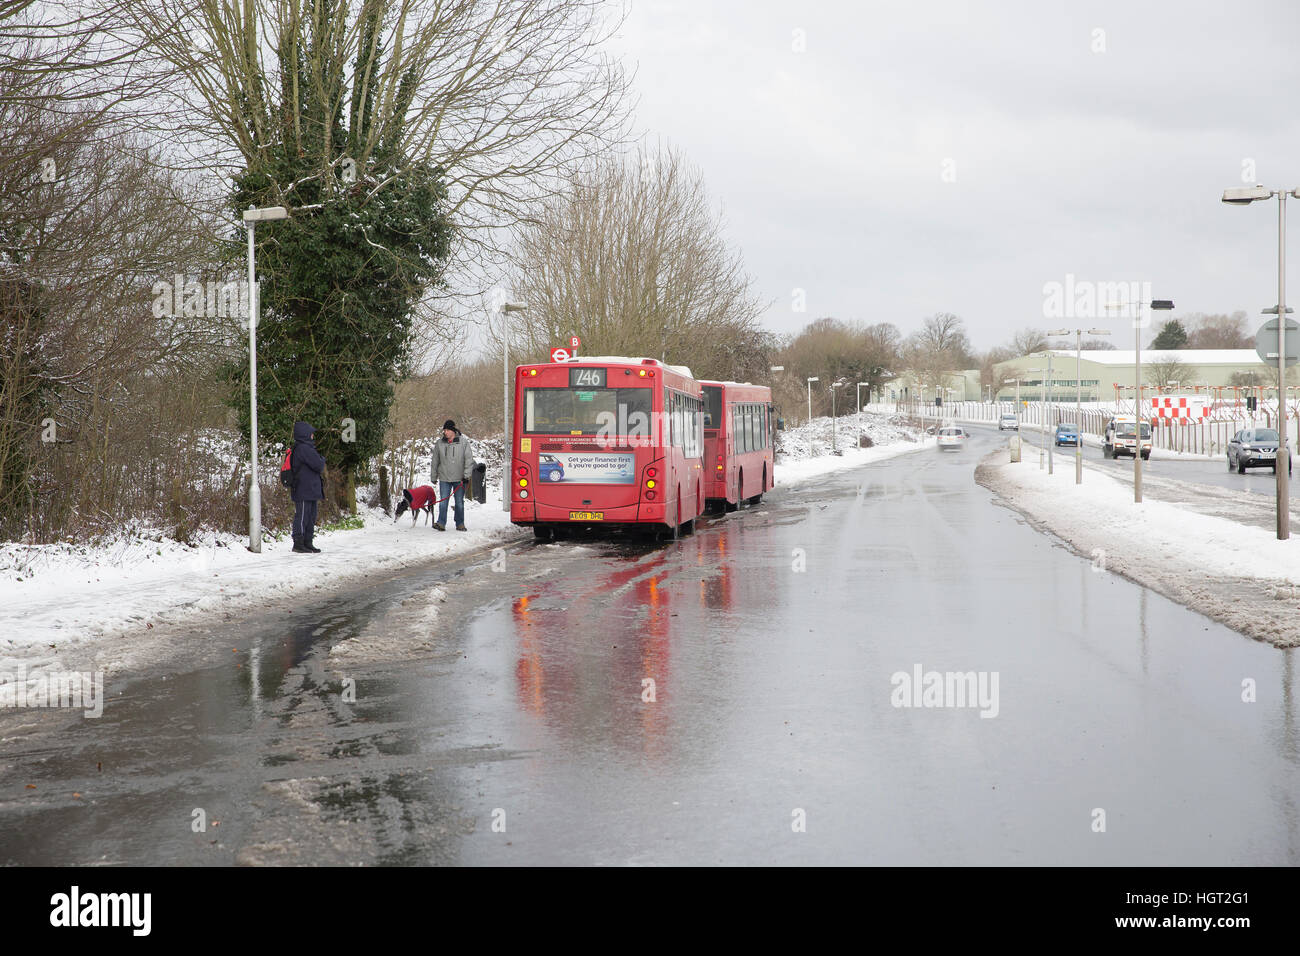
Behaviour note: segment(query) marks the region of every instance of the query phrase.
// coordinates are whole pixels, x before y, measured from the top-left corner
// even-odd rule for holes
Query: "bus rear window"
[[[571,434],[637,437],[651,437],[652,390],[648,388],[592,389],[570,388],[531,388],[525,390],[523,433],[528,434]]]
[[[705,417],[703,428],[708,429],[719,429],[722,424],[722,390],[720,386],[712,386],[704,385],[703,390],[704,412]]]

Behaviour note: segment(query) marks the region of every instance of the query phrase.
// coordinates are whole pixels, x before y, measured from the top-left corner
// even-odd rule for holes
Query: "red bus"
[[[746,383],[703,381],[702,385],[705,409],[704,436],[705,460],[708,471],[706,498],[710,504],[721,504],[725,511],[733,511],[743,503],[758,504],[764,493],[774,488],[774,451],[776,430],[770,388]]]
[[[690,533],[704,508],[703,449],[703,403],[700,385],[686,367],[665,365],[652,358],[595,357],[516,367],[511,475],[511,521],[517,525],[531,525],[537,538],[547,540],[576,526],[610,525],[641,526],[659,532]]]

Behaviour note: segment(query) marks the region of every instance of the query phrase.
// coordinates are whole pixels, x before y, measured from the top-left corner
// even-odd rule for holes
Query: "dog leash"
[[[464,485],[464,481],[457,483],[445,498],[438,499],[431,502],[430,506],[441,503],[443,501],[450,500],[454,495],[457,489]]]

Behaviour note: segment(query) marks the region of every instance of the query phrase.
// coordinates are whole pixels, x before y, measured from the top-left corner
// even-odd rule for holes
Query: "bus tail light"
[[[520,488],[526,488],[528,484],[527,478],[521,478],[518,482]]]
[[[652,489],[656,486],[656,482],[652,479],[646,481],[646,489]]]
[[[521,477],[526,477],[528,473],[528,468],[524,465],[520,465],[517,470],[517,474]]]
[[[519,495],[520,499],[526,499],[528,496],[528,490],[520,490]]]
[[[657,474],[657,469],[652,466],[646,469],[647,477],[654,478]]]
[[[656,494],[653,490],[647,490],[645,494],[646,500],[654,501]]]

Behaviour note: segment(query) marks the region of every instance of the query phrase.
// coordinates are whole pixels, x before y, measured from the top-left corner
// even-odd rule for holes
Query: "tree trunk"
[[[342,475],[331,474],[335,504],[339,511],[356,514],[355,493],[355,475],[349,471]]]

